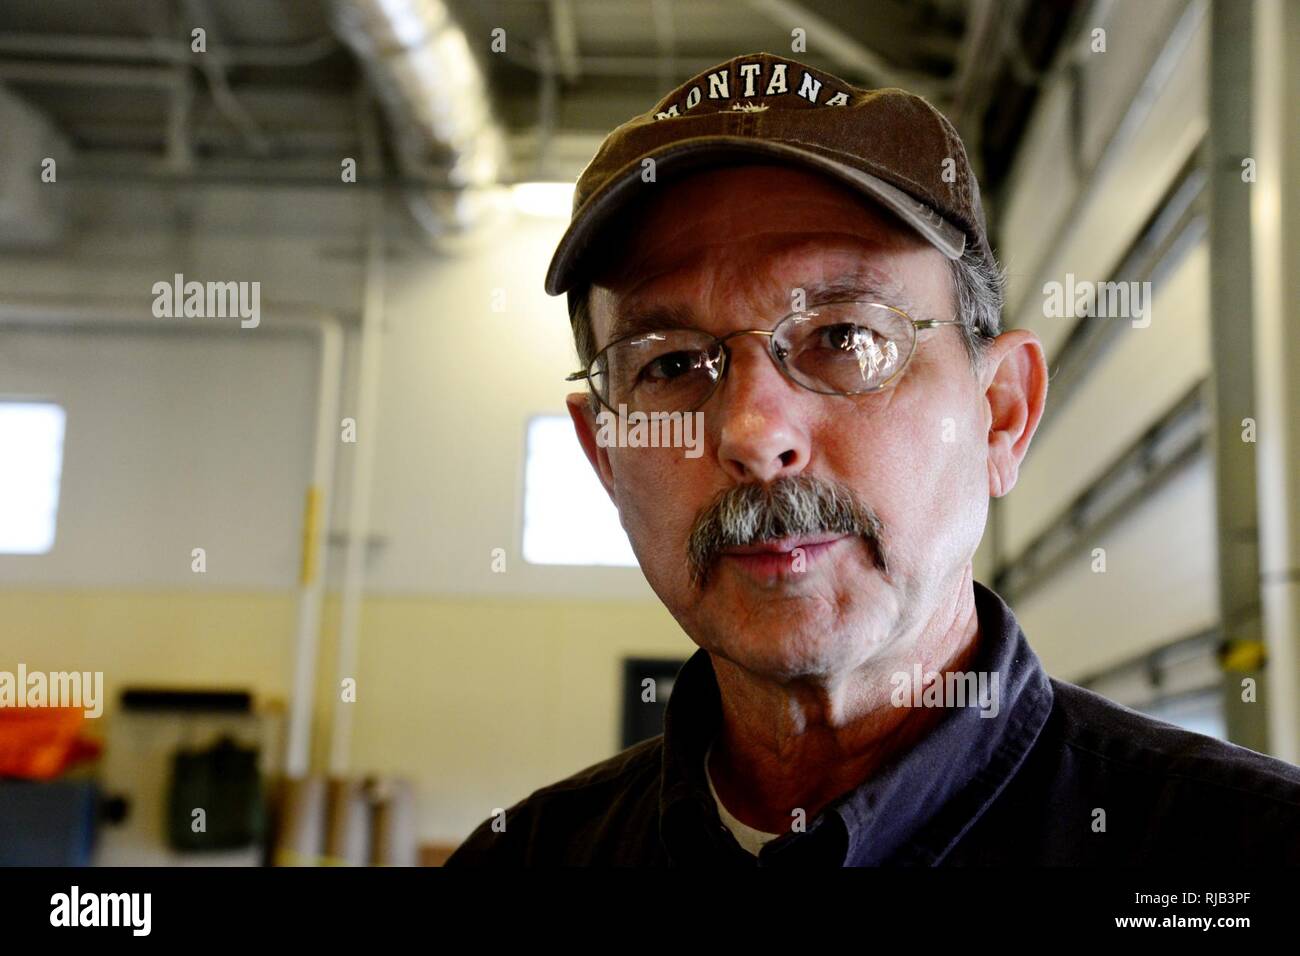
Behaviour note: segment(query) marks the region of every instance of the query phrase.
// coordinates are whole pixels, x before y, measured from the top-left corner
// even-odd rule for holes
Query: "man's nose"
[[[737,481],[756,481],[764,483],[801,472],[809,461],[810,447],[807,431],[798,415],[799,397],[793,393],[799,388],[776,368],[767,351],[768,340],[760,336],[739,336],[730,343],[730,365],[712,413],[718,416],[718,456],[723,469]]]

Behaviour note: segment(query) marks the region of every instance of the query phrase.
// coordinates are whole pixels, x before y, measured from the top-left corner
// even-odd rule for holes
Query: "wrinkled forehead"
[[[793,302],[797,291],[851,280],[918,318],[944,307],[923,288],[945,273],[943,255],[893,214],[818,174],[777,166],[748,166],[703,172],[663,186],[631,208],[619,243],[606,243],[604,257],[591,287],[590,312],[597,343],[614,340],[627,314],[654,308],[678,316],[672,324],[693,324],[692,307],[721,299],[737,311],[769,311]]]
[[[640,198],[628,206],[618,225],[618,233],[601,242],[593,272],[595,283],[615,290],[653,274],[691,263],[712,247],[744,248],[766,253],[808,237],[846,235],[889,250],[929,245],[923,238],[893,213],[832,179],[812,171],[775,164],[748,164],[693,172],[668,182],[647,184]]]

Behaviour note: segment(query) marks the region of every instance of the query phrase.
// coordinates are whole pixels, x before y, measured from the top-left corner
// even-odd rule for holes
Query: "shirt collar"
[[[973,586],[981,639],[968,670],[997,677],[998,707],[996,715],[983,717],[979,706],[953,707],[927,736],[856,789],[839,798],[808,823],[807,833],[787,834],[765,846],[759,858],[764,866],[814,858],[846,865],[875,865],[885,862],[927,866],[940,861],[1008,783],[1034,743],[1051,709],[1053,694],[1049,680],[1010,609],[995,592],[976,581]],[[719,819],[705,773],[704,754],[721,724],[721,699],[710,655],[701,648],[681,667],[666,708],[660,795],[660,836],[673,863],[713,861],[732,852],[750,856],[732,843]]]

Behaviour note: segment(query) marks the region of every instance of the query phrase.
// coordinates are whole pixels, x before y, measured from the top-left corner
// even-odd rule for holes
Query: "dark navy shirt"
[[[1009,608],[995,592],[973,582],[981,636],[969,671],[998,675],[1000,698],[996,714],[977,705],[952,708],[926,737],[808,820],[806,832],[790,832],[764,845],[757,857],[744,850],[721,821],[705,775],[705,753],[722,720],[719,691],[709,654],[701,649],[682,666],[667,705],[664,733],[526,797],[506,811],[503,833],[485,820],[445,865],[807,866],[1241,864],[1300,863],[1300,767],[1146,717],[1076,686],[1047,677]]]

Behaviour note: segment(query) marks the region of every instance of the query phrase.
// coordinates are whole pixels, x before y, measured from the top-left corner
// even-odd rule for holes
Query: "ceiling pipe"
[[[404,178],[422,180],[437,188],[406,190],[407,203],[418,222],[434,236],[465,231],[479,223],[496,203],[492,188],[508,179],[506,137],[493,115],[484,77],[464,34],[442,0],[332,0],[333,25],[341,39],[359,57],[388,119],[395,155]]]

